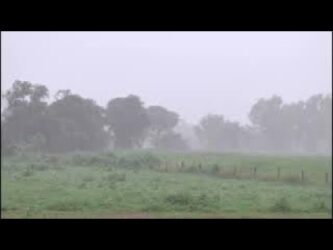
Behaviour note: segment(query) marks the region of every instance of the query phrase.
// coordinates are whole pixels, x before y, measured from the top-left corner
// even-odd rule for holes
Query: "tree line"
[[[25,81],[15,81],[10,89],[1,95],[2,104],[1,119],[1,137],[2,153],[18,147],[39,151],[59,153],[78,151],[98,151],[111,148],[123,150],[131,149],[150,148],[158,150],[166,150],[183,151],[191,149],[181,133],[175,132],[175,128],[179,122],[180,118],[178,114],[161,106],[145,106],[140,97],[133,95],[111,99],[105,107],[100,106],[93,100],[73,93],[69,90],[60,90],[55,94],[53,102],[48,103],[50,95],[46,86]],[[249,114],[251,125],[242,127],[239,123],[225,119],[223,115],[207,115],[193,128],[203,150],[216,151],[258,151],[330,153],[332,148],[332,99],[330,95],[314,95],[307,100],[285,105],[280,97],[274,96],[268,99],[260,99],[253,105]]]

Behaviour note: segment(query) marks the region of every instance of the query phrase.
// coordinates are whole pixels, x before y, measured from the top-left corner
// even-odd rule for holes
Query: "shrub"
[[[298,184],[302,183],[301,179],[299,177],[295,176],[288,176],[284,178],[283,181],[289,184]]]
[[[149,204],[145,205],[142,209],[143,212],[163,212],[168,210],[162,205],[164,204]]]
[[[275,203],[271,208],[270,210],[273,212],[288,212],[292,210],[290,205],[286,198],[284,197],[281,198],[275,202]]]
[[[187,172],[194,173],[198,171],[198,170],[195,166],[191,166],[188,168],[184,170]]]
[[[161,164],[161,162],[159,158],[150,153],[141,153],[139,154],[129,154],[118,158],[115,163],[118,167],[131,168],[143,168],[145,167],[152,168]]]
[[[32,170],[43,171],[48,169],[48,166],[44,164],[40,163],[33,163],[35,164],[31,164],[30,166]]]
[[[125,181],[126,179],[126,174],[122,173],[124,174],[112,173],[114,174],[108,174],[105,178],[106,181],[109,182],[113,183]]]
[[[87,186],[87,184],[88,183],[84,182],[78,185],[79,190],[80,189],[85,189]]]
[[[219,174],[220,170],[219,166],[216,164],[215,163],[212,169],[212,174],[214,175]]]
[[[1,148],[1,152],[2,156],[12,156],[16,155],[18,151],[18,147],[15,145],[5,145],[7,146],[2,146]]]
[[[316,203],[314,204],[313,209],[314,211],[319,212],[329,212],[332,210],[325,204],[326,203],[322,201],[318,203]]]
[[[179,194],[174,194],[168,195],[165,199],[166,202],[175,205],[188,205],[190,202],[191,198],[190,196],[186,194],[181,193]]]
[[[87,204],[84,202],[66,201],[59,201],[54,203],[53,203],[47,206],[48,211],[49,210],[60,211],[78,211],[83,209]]]
[[[86,176],[82,178],[83,182],[92,182],[94,179],[94,177],[90,175]]]
[[[167,196],[164,201],[169,204],[175,207],[172,208],[176,210],[193,211],[212,211],[217,209],[218,205],[217,201],[219,200],[219,196],[210,196],[206,194],[192,195],[187,194],[183,193],[178,193],[180,194],[172,194]]]
[[[58,156],[50,155],[52,156],[46,156],[45,162],[48,163],[55,164],[59,162],[60,160]]]
[[[105,155],[96,155],[89,153],[79,153],[81,154],[77,154],[73,155],[71,160],[73,164],[81,166],[97,166],[108,167],[114,164],[114,159],[109,157]]]
[[[38,151],[42,151],[45,147],[46,143],[46,139],[44,135],[40,133],[38,133],[32,136],[28,139],[29,141],[29,149],[35,152]]]
[[[23,177],[28,177],[33,175],[34,173],[33,169],[31,167],[27,167],[27,169],[26,167],[22,174]]]
[[[225,170],[221,172],[220,171],[219,176],[223,177],[221,178],[231,179],[235,178],[235,174],[233,170]]]

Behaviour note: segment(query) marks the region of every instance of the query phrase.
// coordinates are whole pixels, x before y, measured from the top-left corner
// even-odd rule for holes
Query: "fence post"
[[[301,181],[304,182],[304,170],[302,168],[301,173]]]
[[[277,180],[281,179],[280,178],[280,167],[278,167],[277,170]]]
[[[258,168],[254,167],[253,177],[256,178],[256,175],[257,169]]]
[[[201,163],[199,163],[198,168],[198,169],[200,172],[202,168]]]
[[[234,167],[234,177],[236,177],[237,173],[237,167]]]

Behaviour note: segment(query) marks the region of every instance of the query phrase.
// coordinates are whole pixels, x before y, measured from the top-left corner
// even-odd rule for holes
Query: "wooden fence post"
[[[301,175],[301,181],[304,182],[304,170],[302,168]]]
[[[277,180],[281,179],[280,178],[280,167],[278,167],[277,170]]]
[[[257,169],[258,168],[254,167],[253,177],[256,178],[256,175]]]

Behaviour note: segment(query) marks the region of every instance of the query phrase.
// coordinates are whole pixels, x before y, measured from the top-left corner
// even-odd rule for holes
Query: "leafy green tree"
[[[312,96],[305,102],[304,119],[305,141],[305,147],[307,151],[312,152],[327,152],[331,148],[332,142],[332,99],[330,95],[324,96],[319,94]]]
[[[297,102],[299,103],[284,104],[281,108],[280,124],[281,128],[280,136],[284,143],[284,147],[285,151],[291,151],[302,152],[303,150],[304,139],[306,135],[304,128],[304,102]]]
[[[29,137],[30,137],[37,133],[39,122],[45,114],[47,107],[47,102],[43,101],[48,97],[48,90],[45,86],[31,83],[26,81],[15,81],[11,89],[5,92],[5,99],[7,103],[7,106],[3,112],[3,130],[4,139],[2,142],[4,145],[13,144],[27,143]]]
[[[224,117],[221,115],[208,115],[204,117],[203,117],[200,122],[198,126],[195,127],[195,131],[203,147],[209,150],[218,150],[221,148],[222,142],[222,129],[224,121]]]
[[[273,96],[269,99],[260,99],[253,105],[251,110],[249,114],[249,118],[252,123],[262,134],[266,141],[265,144],[265,148],[269,150],[279,150],[283,149],[283,137],[281,137],[281,123],[280,125],[281,117],[281,113],[282,101],[281,97]]]
[[[105,112],[103,108],[99,106],[92,100],[83,98],[77,94],[72,94],[68,91],[58,91],[56,101],[49,106],[47,114],[47,120],[45,120],[43,126],[46,130],[48,145],[51,151],[59,151],[88,150],[102,150],[109,144],[109,137],[107,132],[104,128],[105,124]]]
[[[195,129],[196,133],[206,149],[213,150],[224,151],[235,150],[239,149],[240,145],[241,128],[238,123],[229,121],[224,119],[223,115],[207,115],[201,119],[200,124]]]
[[[185,151],[189,149],[189,148],[186,142],[179,133],[176,133],[172,131],[170,131],[165,133],[164,133],[156,143],[155,148],[159,150],[168,151]]]
[[[252,108],[249,117],[254,127],[258,129],[262,135],[265,141],[262,145],[262,149],[287,152],[299,152],[326,153],[330,152],[332,147],[332,134],[331,130],[332,122],[332,99],[330,95],[324,96],[319,94],[312,96],[304,102],[302,101],[295,103],[283,104],[280,97],[274,96],[269,99],[260,99]]]
[[[159,106],[151,106],[147,108],[147,113],[150,124],[150,135],[152,142],[152,143],[155,147],[159,142],[160,139],[162,138],[163,134],[168,133],[177,125],[179,119],[179,115],[176,113],[168,110],[163,107]]]
[[[139,97],[133,95],[129,95],[129,96],[121,98],[116,98],[109,101],[107,105],[106,111],[107,123],[108,123],[110,132],[114,134],[114,145],[116,149],[130,149],[136,147],[141,147],[143,141],[145,137],[150,124],[146,111]]]

